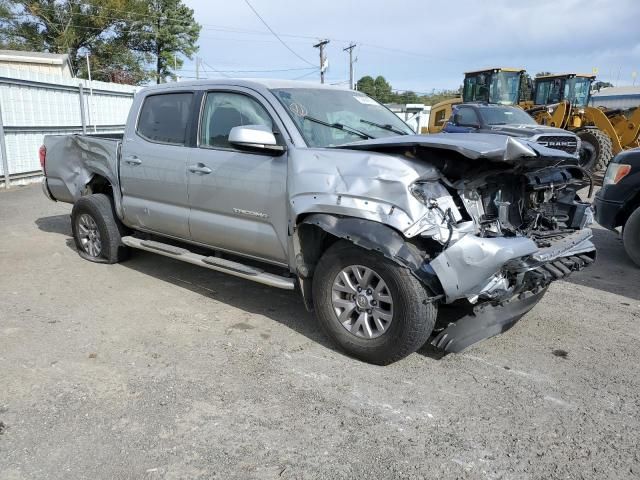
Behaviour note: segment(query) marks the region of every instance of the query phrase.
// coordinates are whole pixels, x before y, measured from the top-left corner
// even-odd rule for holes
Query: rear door
[[[191,92],[173,92],[148,95],[143,101],[135,126],[128,128],[122,149],[120,173],[125,223],[134,227],[186,239],[190,238],[188,225],[189,209],[186,169],[190,154],[189,139],[194,117],[195,94]]]
[[[229,133],[233,127],[244,125],[264,125],[274,131],[277,139],[282,142],[282,126],[277,124],[277,116],[269,104],[261,97],[250,90],[237,87],[205,93],[198,135],[198,147],[193,150],[187,166],[189,189],[191,240],[224,250],[277,263],[286,263],[287,219],[286,185],[287,165],[287,156],[250,152],[236,148],[228,142]]]

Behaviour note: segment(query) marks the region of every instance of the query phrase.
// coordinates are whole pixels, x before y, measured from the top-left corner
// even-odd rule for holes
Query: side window
[[[192,111],[193,93],[173,93],[171,94],[159,94],[150,96],[146,98],[140,112],[137,128],[138,134],[149,141],[177,145],[185,145],[187,128]]]
[[[227,92],[211,92],[207,94],[200,129],[200,146],[231,148],[227,138],[232,128],[245,125],[261,125],[273,129],[273,123],[269,115],[262,105],[247,95]]]
[[[475,125],[479,124],[479,121],[477,115],[473,109],[469,108],[458,108],[456,112],[458,116],[458,121],[457,125],[467,126],[470,125]]]

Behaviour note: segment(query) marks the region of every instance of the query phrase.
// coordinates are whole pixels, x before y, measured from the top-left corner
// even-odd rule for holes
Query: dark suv
[[[528,114],[520,108],[511,106],[481,103],[466,103],[453,106],[451,117],[442,130],[448,133],[487,133],[500,134],[515,137],[524,138],[550,148],[558,149],[578,157],[580,148],[580,139],[574,134],[564,129],[540,125]]]
[[[620,153],[612,159],[607,169],[603,182],[603,186],[597,194],[595,199],[596,219],[599,224],[606,228],[613,230],[619,227],[623,227],[622,237],[625,250],[631,259],[640,267],[640,147]]]

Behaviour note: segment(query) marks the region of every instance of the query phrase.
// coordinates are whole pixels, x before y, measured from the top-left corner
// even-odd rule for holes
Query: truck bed
[[[108,180],[114,188],[119,188],[118,167],[119,155],[123,134],[78,134],[74,135],[45,135],[46,158],[45,167],[46,185],[52,197],[58,201],[73,203],[80,197],[85,187],[94,175],[100,175]]]

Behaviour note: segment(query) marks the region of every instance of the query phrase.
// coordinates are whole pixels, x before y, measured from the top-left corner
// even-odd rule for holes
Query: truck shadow
[[[248,313],[262,315],[289,328],[314,342],[343,355],[343,353],[335,348],[320,329],[312,313],[307,312],[298,292],[281,290],[206,269],[144,251],[134,251],[132,257],[120,265],[179,287]],[[72,235],[69,214],[38,218],[35,223],[40,230],[66,236],[66,244],[72,251],[77,251]],[[238,318],[238,325],[247,323],[243,315]]]
[[[262,315],[283,325],[319,344],[334,351],[339,352],[326,337],[317,324],[313,314],[306,311],[298,292],[280,290],[230,276],[143,251],[136,251],[131,259],[121,264],[123,266],[210,298],[249,313]],[[575,273],[564,281],[624,296],[635,301],[640,300],[640,268],[636,267],[626,255],[618,234],[599,228],[595,228],[593,241],[598,249],[598,258],[595,264],[583,271]],[[69,214],[38,218],[35,223],[40,230],[67,236],[67,247],[76,251],[75,244],[71,236],[71,224]],[[443,357],[441,352],[427,344],[419,350],[420,354],[436,359]]]

